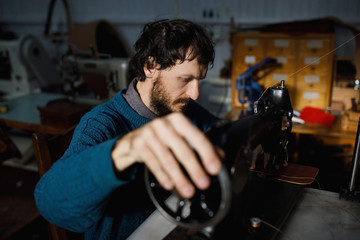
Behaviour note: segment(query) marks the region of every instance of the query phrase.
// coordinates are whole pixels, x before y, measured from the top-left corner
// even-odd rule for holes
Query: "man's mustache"
[[[182,103],[189,104],[192,100],[193,99],[185,98],[181,98],[176,100],[175,99],[174,104]]]

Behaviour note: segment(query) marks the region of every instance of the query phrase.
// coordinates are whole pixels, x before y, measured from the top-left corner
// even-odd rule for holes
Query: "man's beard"
[[[154,83],[151,93],[150,100],[150,106],[154,113],[158,115],[158,116],[162,116],[166,115],[175,111],[172,107],[179,103],[184,103],[186,104],[181,107],[180,111],[183,112],[187,109],[186,108],[192,100],[189,98],[179,98],[172,102],[162,82],[162,79],[159,77]]]

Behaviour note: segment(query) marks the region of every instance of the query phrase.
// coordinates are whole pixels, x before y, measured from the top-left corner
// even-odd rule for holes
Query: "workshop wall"
[[[229,41],[230,19],[233,18],[234,23],[241,27],[247,27],[265,24],[298,20],[305,20],[322,17],[333,16],[347,23],[360,27],[360,0],[301,0],[274,0],[270,1],[262,0],[195,0],[79,0],[75,1],[68,1],[72,19],[74,24],[86,23],[94,20],[105,19],[109,21],[117,27],[131,50],[133,44],[137,38],[143,24],[155,19],[179,17],[189,19],[206,25],[216,41],[216,61],[213,69],[209,71],[208,76],[218,76],[225,60],[231,58],[231,48]],[[51,41],[43,36],[47,15],[51,0],[18,0],[14,1],[4,0],[0,2],[0,31],[12,31],[19,37],[25,34],[33,34],[43,38],[51,54],[55,59],[63,50],[60,44],[54,44],[54,35]],[[57,36],[58,43],[65,39],[67,30],[66,21],[66,14],[63,1],[54,1],[54,9],[50,29],[50,33]],[[339,36],[335,42],[340,43],[352,36],[347,30],[339,29]],[[348,55],[353,53],[354,46],[350,45],[339,50],[337,54]]]

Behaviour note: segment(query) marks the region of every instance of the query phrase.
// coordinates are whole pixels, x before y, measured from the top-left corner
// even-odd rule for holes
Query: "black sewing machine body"
[[[265,152],[280,157],[284,152],[291,130],[292,124],[291,119],[293,115],[293,111],[288,91],[283,82],[282,85],[270,88],[265,91],[263,95],[255,104],[255,114],[245,117],[235,121],[221,121],[213,126],[206,134],[214,144],[220,147],[226,152],[227,156],[225,163],[229,168],[235,160],[239,160],[237,155],[243,152],[246,154],[251,154],[251,151],[260,144]]]
[[[271,186],[267,184],[272,181],[251,173],[249,169],[252,159],[254,149],[261,145],[264,152],[273,156],[274,161],[269,164],[270,168],[287,160],[287,152],[286,148],[291,130],[291,120],[293,111],[288,92],[283,80],[279,86],[269,88],[255,104],[255,114],[233,121],[221,121],[213,126],[206,134],[213,144],[222,148],[226,154],[223,170],[216,179],[213,176],[210,188],[204,191],[198,191],[192,199],[178,199],[173,207],[168,207],[166,202],[170,194],[165,194],[154,188],[153,178],[146,174],[149,180],[148,188],[150,196],[157,207],[163,215],[179,225],[166,239],[183,239],[185,233],[188,239],[237,239],[241,236],[246,239],[254,234],[248,234],[254,230],[248,221],[251,214],[249,204],[261,202],[266,205],[266,197],[276,193],[282,188],[277,181]],[[285,211],[288,211],[286,206],[278,200],[269,200],[275,208],[283,207]],[[189,209],[184,210],[187,204]]]

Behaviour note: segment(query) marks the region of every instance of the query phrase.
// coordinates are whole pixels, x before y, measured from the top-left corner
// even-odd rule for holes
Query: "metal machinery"
[[[236,79],[236,88],[238,91],[238,101],[242,104],[246,104],[249,106],[246,110],[246,114],[252,114],[254,110],[254,104],[261,95],[262,91],[260,85],[256,82],[262,78],[281,65],[277,63],[275,59],[270,58],[266,58],[253,66],[249,67],[246,71],[240,74]]]
[[[53,83],[61,83],[62,80],[55,66],[52,62],[39,39],[32,35],[26,35],[18,40],[6,41],[0,41],[0,90],[5,96],[5,98],[11,98],[27,94],[33,91],[34,89],[46,86]]]
[[[68,83],[70,83],[72,90],[70,91],[76,92],[76,88],[80,85],[85,83],[95,94],[95,96],[82,96],[79,92],[75,97],[77,101],[89,102],[97,99],[105,101],[113,97],[119,90],[128,86],[129,82],[127,78],[128,63],[129,59],[127,58],[110,58],[96,59],[89,57],[79,57],[75,55],[70,55],[63,58],[62,65],[63,76]]]
[[[93,98],[105,101],[112,97],[117,91],[128,86],[127,74],[128,62],[128,58],[112,57],[108,56],[96,59],[89,53],[84,51],[64,56],[61,60],[59,68],[52,61],[43,45],[39,39],[32,35],[26,35],[18,40],[4,41],[0,41],[0,90],[6,99],[10,99],[33,92],[35,90],[55,84],[64,85],[64,91],[76,92],[76,88],[84,82],[96,93],[88,97],[88,102],[93,102]],[[75,101],[84,101],[84,97],[74,93]],[[95,101],[95,105],[102,101]]]
[[[352,159],[352,166],[351,177],[348,186],[343,187],[340,191],[340,193],[339,197],[351,200],[355,200],[360,201],[360,190],[357,188],[360,180],[359,180],[358,176],[360,156],[360,119],[359,119],[357,132],[355,142],[355,146]]]
[[[281,85],[268,88],[255,104],[255,114],[233,121],[222,121],[215,125],[206,133],[210,140],[225,151],[226,157],[222,171],[217,177],[212,177],[212,182],[210,188],[204,191],[198,191],[192,199],[182,199],[177,194],[163,190],[149,171],[145,169],[145,180],[149,194],[154,203],[162,214],[171,221],[184,228],[189,229],[198,236],[200,232],[202,237],[193,239],[239,239],[239,232],[249,232],[248,223],[242,220],[246,212],[243,206],[247,204],[243,192],[248,190],[263,191],[259,188],[246,186],[249,184],[249,169],[255,150],[260,144],[264,152],[273,155],[275,160],[269,167],[273,167],[287,160],[287,145],[292,126],[293,111],[285,81],[281,81]]]
[[[110,22],[103,20],[98,20],[89,23],[81,24],[69,29],[68,51],[61,59],[61,66],[64,79],[71,84],[71,89],[75,91],[77,100],[84,100],[88,102],[94,100],[98,100],[98,103],[104,102],[113,97],[113,95],[121,89],[127,87],[130,81],[127,77],[128,62],[131,55],[130,51],[118,30]],[[86,96],[86,92],[81,92],[80,84],[87,87],[93,95]]]

